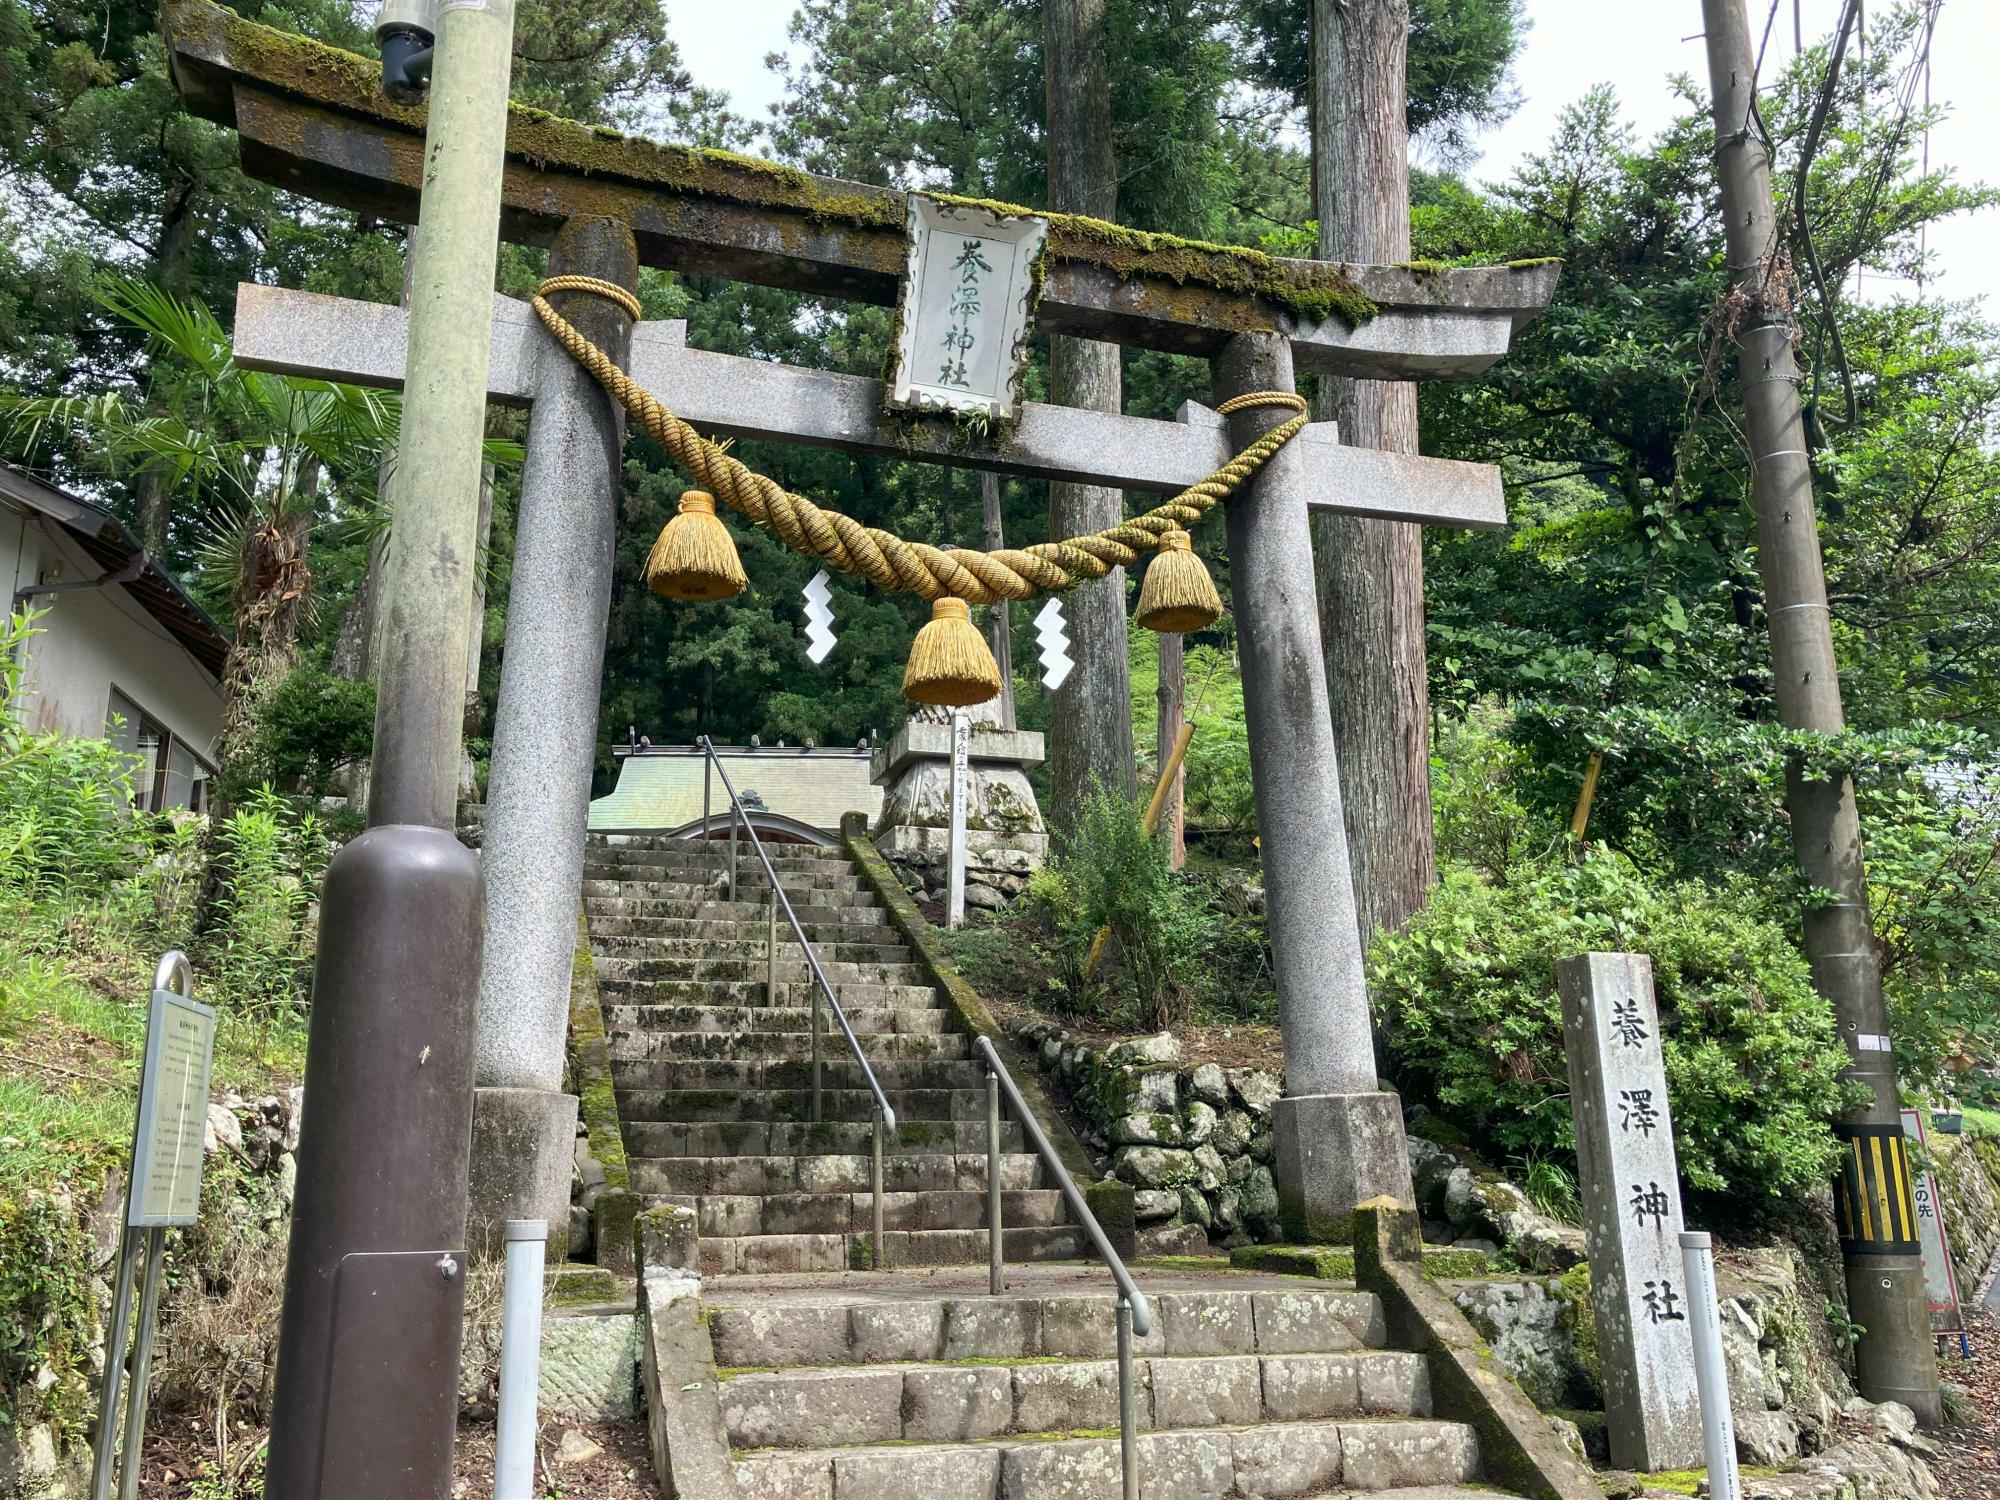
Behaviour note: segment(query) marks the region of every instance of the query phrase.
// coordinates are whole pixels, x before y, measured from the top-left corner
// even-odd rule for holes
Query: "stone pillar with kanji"
[[[1643,954],[1591,953],[1561,961],[1557,968],[1576,1133],[1594,1316],[1612,1462],[1623,1469],[1651,1471],[1700,1467],[1704,1458],[1691,1325],[1678,1238],[1683,1225],[1675,1150],[1650,959]]]

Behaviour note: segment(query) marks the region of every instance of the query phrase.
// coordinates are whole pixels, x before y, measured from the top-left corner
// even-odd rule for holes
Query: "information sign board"
[[[1912,1185],[1931,1326],[1934,1333],[1957,1333],[1965,1331],[1956,1278],[1941,1210],[1937,1183],[1933,1173],[1919,1165],[1912,1175]],[[1928,1146],[1920,1111],[1905,1108],[1900,1112],[1904,1134],[1921,1148]]]
[[[133,1179],[129,1196],[128,1224],[133,1227],[192,1226],[198,1214],[216,1012],[212,1008],[163,988],[152,992],[133,1156]]]

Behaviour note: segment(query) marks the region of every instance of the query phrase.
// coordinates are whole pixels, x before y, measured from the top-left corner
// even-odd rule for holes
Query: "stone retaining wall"
[[[1045,1074],[1059,1080],[1081,1118],[1084,1139],[1115,1177],[1135,1188],[1135,1209],[1142,1241],[1152,1251],[1206,1251],[1213,1243],[1229,1247],[1280,1238],[1270,1113],[1283,1088],[1277,1076],[1260,1068],[1225,1069],[1213,1063],[1183,1070],[1180,1043],[1169,1033],[1123,1041],[1101,1051],[1081,1042],[1052,1023],[1036,1021],[1015,1031],[1024,1051],[1032,1051]]]

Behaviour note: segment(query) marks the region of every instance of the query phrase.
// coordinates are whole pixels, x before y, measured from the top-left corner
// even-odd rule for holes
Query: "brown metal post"
[[[472,1097],[472,1061],[483,889],[477,857],[446,830],[392,824],[367,831],[336,855],[325,882],[308,1051],[298,1177],[290,1241],[266,1493],[274,1500],[446,1497],[452,1485]]]

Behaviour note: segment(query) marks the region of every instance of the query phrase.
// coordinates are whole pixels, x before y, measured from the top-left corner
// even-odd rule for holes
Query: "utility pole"
[[[1346,814],[1361,942],[1365,948],[1377,932],[1398,930],[1426,904],[1436,873],[1429,774],[1429,716],[1421,525],[1384,519],[1321,515],[1313,523],[1322,641]],[[1392,264],[1411,259],[1406,72],[1410,0],[1313,0],[1310,100],[1314,206],[1320,228],[1316,253],[1321,260]],[[1406,382],[1333,377],[1322,380],[1320,417],[1336,420],[1341,443],[1413,455],[1418,449],[1416,385]]]
[[[1804,944],[1817,990],[1829,1001],[1850,1057],[1845,1077],[1866,1087],[1868,1101],[1835,1121],[1849,1158],[1836,1189],[1851,1318],[1863,1328],[1856,1350],[1858,1386],[1871,1401],[1901,1401],[1928,1427],[1941,1423],[1942,1409],[1877,948],[1866,889],[1862,841],[1851,777],[1812,778],[1797,760],[1787,770],[1787,802],[1798,861],[1810,886],[1831,896],[1804,911]],[[1744,0],[1702,0],[1727,255],[1739,308],[1736,329],[1775,695],[1779,719],[1788,728],[1836,736],[1844,724],[1794,352],[1792,272],[1772,203],[1770,146],[1755,110],[1754,58]]]
[[[288,1259],[266,1493],[274,1500],[443,1500],[451,1491],[466,1258],[467,1173],[483,894],[478,860],[454,835],[467,654],[476,566],[487,381],[512,37],[514,0],[442,0],[433,17],[412,0],[392,0],[383,15],[385,86],[414,92],[435,40],[421,204],[424,227],[413,252],[405,398],[384,582],[382,646],[368,830],[336,855],[326,878],[308,1050],[299,1175]]]

